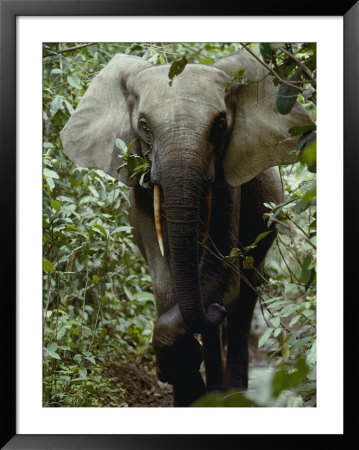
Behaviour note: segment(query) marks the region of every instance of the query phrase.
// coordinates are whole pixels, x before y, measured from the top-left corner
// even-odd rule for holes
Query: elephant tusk
[[[160,189],[158,185],[154,185],[154,191],[153,195],[154,203],[154,210],[155,226],[157,238],[160,250],[162,256],[164,256],[164,250],[162,233],[161,212],[161,204]]]
[[[210,221],[211,213],[212,195],[212,191],[211,186],[206,193],[206,199],[205,197],[206,203],[206,211],[205,218],[204,233],[201,245],[204,246],[206,242],[208,237]]]

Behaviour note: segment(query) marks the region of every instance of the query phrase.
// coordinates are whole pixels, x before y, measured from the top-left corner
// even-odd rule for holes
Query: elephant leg
[[[174,406],[188,406],[205,393],[206,389],[205,385],[199,370],[201,364],[203,360],[203,353],[202,346],[195,337],[184,328],[182,319],[177,303],[168,311],[160,316],[155,326],[153,340],[153,345],[157,360],[158,374],[160,380],[165,381],[173,385],[174,395]]]
[[[228,312],[228,323],[227,336],[228,340],[227,361],[225,376],[225,388],[233,387],[247,390],[248,384],[248,342],[250,327],[257,296],[256,287],[260,286],[261,280],[256,271],[241,269],[252,287],[248,286],[245,281],[241,280],[239,295]],[[282,190],[280,182],[278,168],[271,168],[241,187],[241,205],[239,229],[239,247],[250,245],[260,233],[269,230],[262,217],[266,209],[263,203],[274,201],[278,203],[282,200]],[[270,228],[271,233],[267,236],[251,251],[250,255],[254,258],[256,270],[262,272],[264,259],[276,236],[275,227]]]
[[[250,327],[257,296],[244,282],[242,282],[240,295],[237,301],[232,305],[231,309],[228,313],[227,332],[227,359],[224,382],[224,389],[235,388],[242,390],[246,390],[248,386],[248,340],[250,331]]]
[[[213,332],[203,334],[202,337],[204,352],[204,356],[206,376],[207,391],[222,390],[223,384],[223,357],[222,344],[221,327]]]

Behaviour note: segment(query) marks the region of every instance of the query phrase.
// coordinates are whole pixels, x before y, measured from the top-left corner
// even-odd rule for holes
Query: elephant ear
[[[100,168],[113,177],[127,184],[131,184],[127,168],[117,171],[123,160],[119,157],[120,152],[115,145],[115,141],[118,137],[128,145],[135,137],[131,126],[130,113],[128,105],[128,94],[127,87],[132,77],[142,70],[153,65],[137,57],[117,53],[93,80],[77,107],[60,134],[63,145],[64,151],[72,161],[79,165],[91,168]]]
[[[243,50],[238,53],[228,56],[216,62],[214,66],[222,70],[231,76],[240,69],[245,68],[244,76],[249,80],[237,90],[235,114],[232,130],[224,162],[224,171],[227,182],[232,186],[238,186],[250,180],[267,168],[281,164],[289,164],[294,162],[295,156],[289,155],[296,147],[298,136],[290,136],[289,129],[294,126],[314,124],[312,119],[301,104],[297,101],[290,112],[285,115],[279,113],[276,106],[276,100],[279,88],[275,86],[267,69],[251,55],[247,51]]]

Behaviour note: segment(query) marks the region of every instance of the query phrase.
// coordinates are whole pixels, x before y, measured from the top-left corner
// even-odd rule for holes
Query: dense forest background
[[[151,340],[156,311],[148,269],[132,239],[128,215],[128,188],[100,170],[90,170],[75,165],[63,154],[59,133],[95,76],[117,52],[139,56],[155,64],[171,64],[171,74],[176,77],[187,63],[211,64],[217,59],[243,48],[259,59],[271,72],[274,82],[279,85],[277,108],[282,115],[288,113],[297,98],[316,120],[316,46],[309,43],[236,43],[48,43],[43,46],[43,371],[43,405],[52,407],[151,406],[170,406],[170,388],[156,380]],[[278,226],[278,236],[267,257],[253,327],[251,346],[250,390],[245,394],[233,393],[228,394],[212,393],[199,400],[197,406],[316,406],[316,132],[312,128],[294,127],[290,133],[300,136],[296,150],[297,164],[280,167],[286,196],[285,202],[279,205],[269,204],[265,220]],[[260,235],[244,253],[235,248],[224,259],[224,264],[238,257],[246,270],[252,267],[251,251],[260,239]],[[230,82],[245,81],[245,71],[239,70]]]

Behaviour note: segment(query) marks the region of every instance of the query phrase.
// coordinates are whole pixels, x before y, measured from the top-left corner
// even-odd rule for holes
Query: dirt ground
[[[119,401],[119,407],[172,407],[172,386],[168,384],[159,381],[154,370],[144,361],[139,358],[136,362],[124,364],[119,366],[111,366],[109,370],[109,376],[118,378],[122,386],[126,390],[126,394]]]

